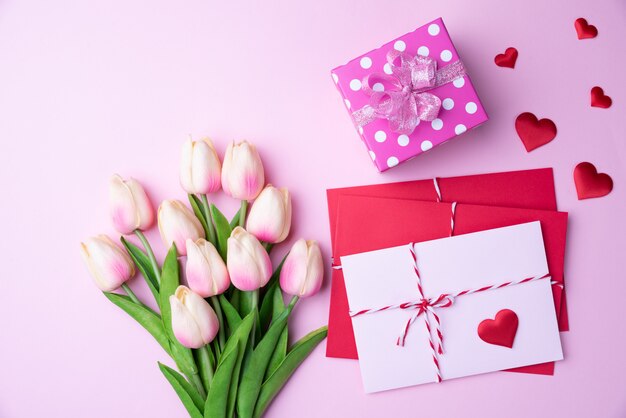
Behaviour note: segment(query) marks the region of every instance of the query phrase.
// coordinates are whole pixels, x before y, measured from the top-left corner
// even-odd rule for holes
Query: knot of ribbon
[[[420,292],[421,299],[413,302],[404,303],[399,305],[399,309],[415,309],[416,313],[407,321],[402,333],[398,338],[396,344],[399,346],[404,346],[407,334],[411,325],[423,314],[427,316],[430,314],[436,323],[437,345],[432,348],[439,354],[443,354],[443,335],[440,329],[440,320],[434,309],[435,308],[444,308],[452,306],[454,302],[453,296],[448,294],[442,294],[435,298],[424,298],[421,293],[421,284],[418,282],[418,292]],[[427,318],[426,322],[429,335],[431,332],[430,324],[431,320]]]
[[[388,64],[391,70],[391,75],[378,73],[368,74],[362,81],[362,91],[370,96],[369,104],[351,114],[357,126],[361,127],[379,118],[388,120],[391,131],[401,134],[411,134],[421,120],[432,121],[437,118],[441,107],[441,99],[428,91],[452,81],[464,75],[465,71],[462,63],[457,61],[438,70],[436,59],[419,55],[413,56],[393,49],[387,53]]]

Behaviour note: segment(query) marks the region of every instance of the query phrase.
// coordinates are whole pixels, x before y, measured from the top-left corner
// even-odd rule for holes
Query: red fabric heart
[[[478,334],[481,339],[487,343],[505,347],[512,348],[519,322],[518,317],[515,312],[509,309],[503,309],[496,314],[495,319],[486,319],[480,322],[478,329]]]
[[[605,108],[609,108],[612,104],[612,100],[609,96],[605,95],[603,90],[600,86],[596,86],[591,89],[591,106],[594,107]]]
[[[554,139],[557,133],[557,128],[553,121],[549,119],[544,119],[538,120],[534,113],[526,112],[519,115],[516,119],[515,124],[515,128],[527,151],[528,152],[548,143]]]
[[[501,67],[514,68],[516,61],[518,57],[518,53],[517,49],[513,47],[509,47],[503,54],[499,54],[495,56],[494,61],[497,66]]]
[[[581,162],[574,168],[574,177],[578,198],[580,200],[605,196],[611,192],[613,187],[613,182],[611,177],[604,173],[598,173],[596,167],[592,164],[588,162]]]
[[[579,40],[595,38],[598,34],[598,31],[596,27],[588,24],[587,20],[583,18],[578,18],[575,22],[575,27],[577,34]]]

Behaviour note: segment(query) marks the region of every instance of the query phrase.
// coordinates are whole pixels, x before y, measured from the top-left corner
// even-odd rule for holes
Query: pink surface
[[[355,134],[363,141],[375,166],[382,172],[435,147],[485,122],[488,118],[467,72],[464,76],[428,91],[442,100],[442,106],[436,119],[431,122],[421,121],[410,135],[394,133],[390,128],[388,120],[377,119],[360,128]],[[388,52],[395,48],[411,56],[417,55],[430,57],[435,60],[439,71],[458,61],[462,61],[458,54],[442,19],[438,18],[421,26],[413,31],[387,42],[383,45],[364,54],[333,70],[332,76],[342,96],[350,118],[352,113],[369,104],[371,98],[360,88],[368,75],[375,88],[377,79],[382,80],[391,72],[387,59]],[[380,83],[385,90],[398,88],[385,81]]]
[[[565,357],[552,377],[498,373],[374,395],[363,394],[357,362],[325,358],[323,343],[295,375],[268,412],[269,417],[377,417],[390,415],[512,417],[623,417],[626,413],[626,326],[624,237],[626,137],[623,120],[626,109],[626,86],[623,69],[626,64],[626,6],[620,1],[502,1],[374,2],[338,1],[260,3],[256,4],[189,2],[54,1],[42,2],[7,0],[0,2],[0,118],[2,198],[1,215],[2,251],[0,417],[171,417],[184,416],[184,410],[155,363],[167,357],[152,339],[96,290],[79,258],[78,241],[90,234],[112,231],[105,207],[109,174],[133,175],[146,184],[154,200],[185,196],[178,185],[178,154],[185,136],[211,134],[222,153],[229,138],[249,138],[259,146],[271,183],[291,188],[294,200],[294,235],[320,240],[328,258],[330,242],[324,190],[329,187],[550,166],[554,166],[559,209],[570,212],[566,261],[571,331],[562,335]],[[490,116],[489,123],[380,176],[366,156],[328,73],[335,65],[442,15]],[[556,121],[559,133],[553,142],[527,155],[513,128],[514,118],[525,110]],[[616,187],[608,197],[578,202],[571,174],[575,165],[587,159],[612,176]],[[327,321],[329,285],[319,295],[299,305],[291,328],[297,337]],[[572,22],[583,15],[600,30],[597,39],[578,41]],[[589,107],[589,91],[597,84],[615,101],[610,110]],[[493,57],[513,45],[521,52],[514,70],[494,66]],[[144,296],[149,295],[138,279],[132,285]],[[148,236],[157,244],[159,235],[152,231]]]

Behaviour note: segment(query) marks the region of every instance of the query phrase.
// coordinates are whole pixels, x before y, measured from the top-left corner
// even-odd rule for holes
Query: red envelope
[[[556,204],[552,169],[533,170],[438,179],[443,201],[453,201],[524,208],[535,208],[547,210],[556,210]],[[340,232],[346,219],[352,219],[352,208],[345,208],[345,215],[339,217],[338,210],[339,197],[343,195],[380,196],[432,201],[438,199],[432,179],[408,182],[328,190],[328,197],[333,255],[338,257],[336,233]],[[329,332],[327,344],[327,357],[357,358],[357,356],[342,275],[340,270],[333,270],[329,324]],[[561,295],[560,322],[560,329],[567,331],[568,327],[564,296],[559,288],[554,294]],[[383,207],[377,215],[384,220],[396,217],[393,211]],[[439,227],[438,223],[425,222],[421,227]],[[387,230],[381,232],[377,238],[392,237]],[[562,278],[562,261],[554,270],[559,270]],[[349,241],[362,241],[361,237],[356,238],[352,236]],[[374,245],[371,249],[380,248],[384,245]],[[364,223],[370,228],[371,220]]]
[[[336,234],[335,257],[405,244],[409,242],[420,242],[449,236],[451,232],[452,203],[437,203],[403,199],[393,199],[347,195],[339,197],[337,215],[343,221]],[[457,235],[534,221],[541,221],[549,270],[553,281],[558,282],[553,287],[555,308],[559,317],[562,303],[563,270],[567,221],[567,213],[562,212],[457,204],[454,217],[454,235]],[[341,270],[333,270],[333,292],[337,282],[341,284],[342,293],[335,293],[335,303],[345,302],[345,310],[338,324],[336,321],[334,332],[339,330],[344,347],[355,347]],[[512,370],[523,372],[541,374],[553,374],[554,363],[544,364],[524,367]],[[356,356],[356,349],[348,354]]]

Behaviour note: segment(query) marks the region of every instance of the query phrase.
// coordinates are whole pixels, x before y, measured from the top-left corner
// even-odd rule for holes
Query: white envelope
[[[433,308],[441,321],[444,353],[438,356],[442,379],[449,379],[558,360],[563,358],[551,287],[549,278],[456,297],[451,307]],[[548,270],[540,222],[518,225],[414,244],[424,295],[428,298],[544,275]],[[363,382],[367,393],[438,381],[424,313],[410,326],[404,346],[395,345],[414,309],[390,309],[384,311],[352,317]],[[409,245],[341,257],[350,310],[354,312],[419,300],[417,281]],[[477,329],[482,320],[491,319],[503,308],[516,312],[519,322],[512,348],[487,343],[479,337]]]

